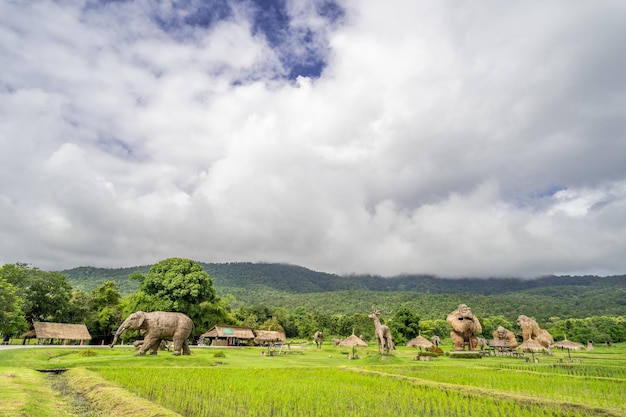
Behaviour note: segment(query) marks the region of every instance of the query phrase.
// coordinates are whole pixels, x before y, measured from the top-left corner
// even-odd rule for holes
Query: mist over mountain
[[[378,275],[350,275],[344,276],[311,270],[300,266],[277,263],[250,263],[246,262],[228,263],[205,263],[199,263],[211,277],[217,289],[232,288],[254,289],[263,288],[292,293],[307,293],[358,290],[364,290],[388,292],[399,291],[412,291],[436,294],[449,294],[468,293],[486,295],[491,295],[557,286],[609,287],[626,285],[626,275],[604,277],[594,276],[546,276],[533,279],[511,278],[463,278],[451,279],[419,274],[407,274],[390,277],[385,277]],[[107,268],[81,267],[60,271],[67,276],[69,282],[76,287],[89,291],[107,280],[115,280],[124,293],[135,291],[137,284],[125,282],[130,274],[136,271],[147,273],[151,265],[123,268]]]

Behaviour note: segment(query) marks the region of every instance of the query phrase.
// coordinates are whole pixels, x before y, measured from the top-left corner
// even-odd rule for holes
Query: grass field
[[[416,349],[399,348],[394,355],[381,358],[374,348],[361,349],[358,360],[348,360],[349,350],[326,345],[319,351],[310,345],[303,354],[262,355],[263,348],[192,348],[192,356],[174,357],[168,352],[161,352],[156,356],[135,357],[133,349],[122,347],[112,349],[97,347],[50,347],[8,350],[0,350],[0,416],[223,416],[364,416],[373,415],[420,416],[626,416],[626,343],[609,348],[599,347],[592,351],[571,351],[572,361],[567,352],[555,351],[552,356],[536,355],[538,363],[518,358],[486,356],[480,359],[463,359],[440,356],[431,361],[415,361]],[[36,372],[45,369],[68,369],[60,374]]]

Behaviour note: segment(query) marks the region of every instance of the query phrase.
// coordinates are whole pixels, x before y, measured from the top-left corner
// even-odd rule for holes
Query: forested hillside
[[[469,304],[477,313],[490,316],[501,315],[512,321],[522,313],[544,320],[554,317],[575,317],[579,318],[603,315],[626,315],[626,275],[608,277],[586,276],[550,276],[531,280],[513,279],[444,279],[423,275],[407,275],[389,278],[377,276],[343,276],[313,271],[303,267],[281,264],[249,263],[227,263],[221,264],[201,263],[203,267],[212,278],[219,295],[232,294],[240,305],[264,304],[271,307],[284,307],[291,310],[301,306],[310,311],[316,311],[327,314],[350,314],[369,311],[373,303],[384,309],[395,310],[401,307],[408,307],[425,319],[443,318],[461,302]],[[136,290],[138,283],[127,279],[135,271],[146,273],[151,266],[139,266],[130,268],[110,269],[83,267],[62,271],[74,287],[89,291],[108,280],[115,280],[122,292],[126,294]]]

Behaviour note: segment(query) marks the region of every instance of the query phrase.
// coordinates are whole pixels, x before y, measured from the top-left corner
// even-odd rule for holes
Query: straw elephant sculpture
[[[464,304],[460,304],[458,308],[450,313],[447,317],[447,322],[451,325],[453,329],[450,334],[453,344],[455,350],[463,350],[466,343],[468,344],[469,350],[476,350],[478,342],[478,339],[475,335],[482,332],[482,327],[478,318],[474,316],[470,308]]]
[[[123,322],[115,333],[111,348],[113,348],[121,334],[127,329],[140,330],[144,335],[144,340],[137,352],[137,355],[143,355],[150,349],[151,354],[155,354],[162,340],[172,340],[173,344],[173,355],[190,355],[188,339],[193,329],[193,322],[188,316],[182,313],[170,312],[148,312],[138,311],[133,313]]]

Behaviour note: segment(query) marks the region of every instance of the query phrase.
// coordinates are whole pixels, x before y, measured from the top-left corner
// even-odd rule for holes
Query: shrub
[[[97,352],[95,350],[91,349],[87,349],[79,352],[79,356],[83,357],[87,357],[96,356],[97,354]]]

